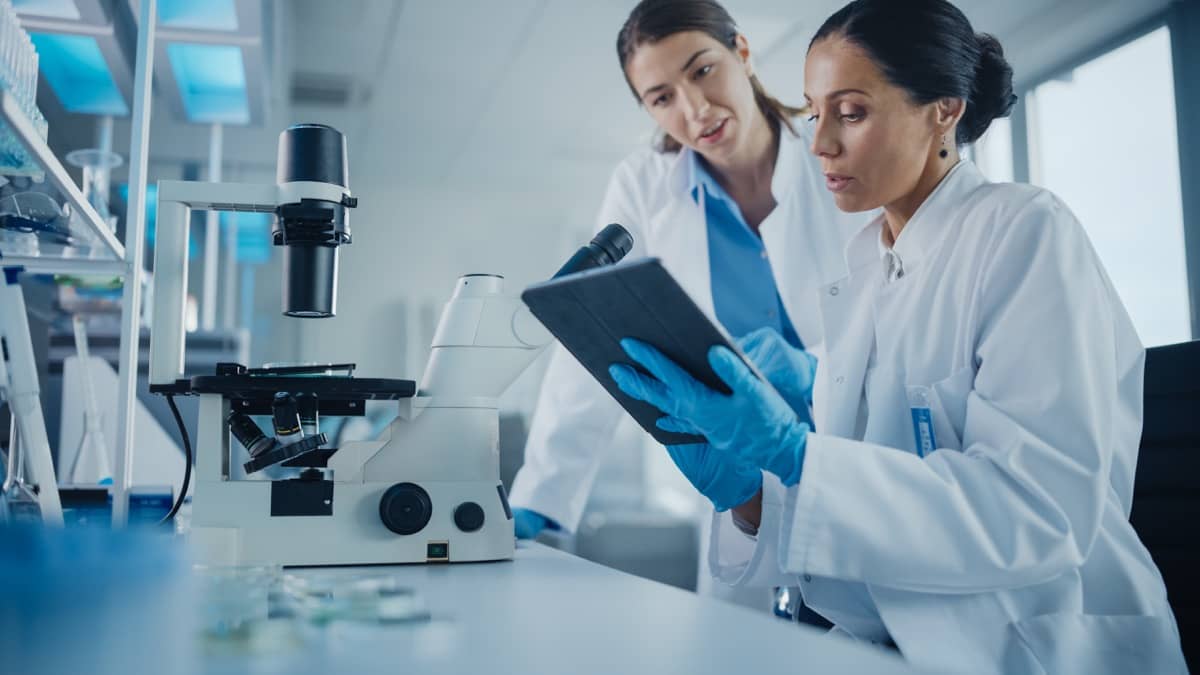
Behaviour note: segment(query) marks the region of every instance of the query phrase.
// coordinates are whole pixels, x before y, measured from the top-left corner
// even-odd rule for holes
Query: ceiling
[[[316,73],[346,80],[353,103],[340,109],[299,103],[292,106],[292,116],[330,119],[348,131],[360,163],[406,184],[466,184],[544,181],[554,186],[602,167],[605,173],[630,149],[646,142],[652,127],[628,92],[616,62],[614,36],[634,3],[630,0],[509,0],[503,3],[461,0],[354,0],[344,3],[302,0],[290,3],[288,50],[292,75]],[[1006,44],[1018,78],[1039,72],[1098,41],[1127,29],[1162,8],[1167,0],[962,0],[961,5],[979,30],[995,33]],[[802,99],[803,57],[812,33],[844,0],[727,0],[727,6],[749,38],[759,70],[767,87],[786,102]]]
[[[315,120],[342,128],[349,140],[353,175],[413,188],[483,186],[489,189],[559,190],[604,176],[626,152],[648,142],[653,127],[627,91],[616,62],[614,36],[634,3],[628,0],[359,0],[265,0],[263,31],[269,31],[267,117],[262,127],[225,129],[226,179],[259,180],[273,172],[276,134],[289,123]],[[1159,12],[1170,0],[959,0],[978,30],[995,33],[1004,43],[1019,79],[1028,79]],[[842,0],[727,0],[726,5],[749,39],[759,72],[767,87],[783,101],[801,100],[803,59],[810,36],[823,19],[842,4]],[[173,177],[182,163],[206,164],[209,130],[177,121],[174,111],[156,98],[150,144],[151,176]],[[52,142],[66,150],[89,144],[91,120],[69,115],[52,128]],[[128,121],[117,124],[116,149],[128,148]]]

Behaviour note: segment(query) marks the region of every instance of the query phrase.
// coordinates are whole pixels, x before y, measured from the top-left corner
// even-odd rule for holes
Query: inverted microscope
[[[510,560],[515,549],[512,515],[499,477],[498,398],[552,338],[516,295],[506,295],[502,276],[470,273],[459,278],[438,324],[420,386],[412,380],[355,377],[353,364],[252,368],[239,364],[220,364],[212,375],[183,376],[188,225],[193,210],[252,211],[274,214],[273,243],[283,248],[283,314],[300,318],[331,317],[336,311],[338,246],[351,244],[349,213],[358,205],[349,188],[345,138],[329,126],[302,123],[280,133],[276,185],[159,181],[150,390],[168,397],[198,396],[199,408],[191,534],[200,561],[215,564],[339,565]],[[320,428],[323,418],[364,415],[366,401],[395,401],[398,415],[376,439],[331,446]],[[617,262],[633,247],[630,235],[618,225],[610,225],[563,266],[557,276]],[[274,434],[265,432],[252,417],[270,415]]]

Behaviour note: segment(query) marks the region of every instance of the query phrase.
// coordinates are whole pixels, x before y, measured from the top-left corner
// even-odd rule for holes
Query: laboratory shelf
[[[0,131],[12,134],[27,151],[33,164],[44,172],[43,182],[34,181],[27,190],[17,192],[21,198],[28,195],[31,201],[45,199],[31,195],[36,193],[54,201],[67,215],[50,224],[58,233],[42,233],[37,236],[37,252],[31,252],[0,231],[0,253],[5,264],[21,264],[31,273],[124,276],[126,269],[124,248],[115,235],[84,196],[61,163],[40,135],[12,92],[4,91],[0,93],[0,115],[4,127]],[[14,213],[12,207],[5,208],[5,202],[13,196],[7,185],[0,195],[0,213]]]
[[[125,264],[123,260],[83,259],[57,256],[12,256],[5,254],[0,257],[0,267],[19,266],[24,268],[26,272],[34,274],[60,275],[82,277],[123,277],[125,272]],[[0,254],[4,253],[1,243],[0,245]]]

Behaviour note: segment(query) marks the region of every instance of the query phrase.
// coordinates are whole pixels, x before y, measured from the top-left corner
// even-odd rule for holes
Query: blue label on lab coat
[[[936,441],[934,433],[931,410],[927,407],[912,407],[911,411],[914,429],[917,453],[920,457],[924,457],[933,452],[936,447]]]

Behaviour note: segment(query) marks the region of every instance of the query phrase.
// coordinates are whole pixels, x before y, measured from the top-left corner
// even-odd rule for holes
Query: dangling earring
[[[946,137],[947,136],[943,135],[943,146],[939,153],[940,158],[944,159],[948,157],[948,151],[946,147]]]

